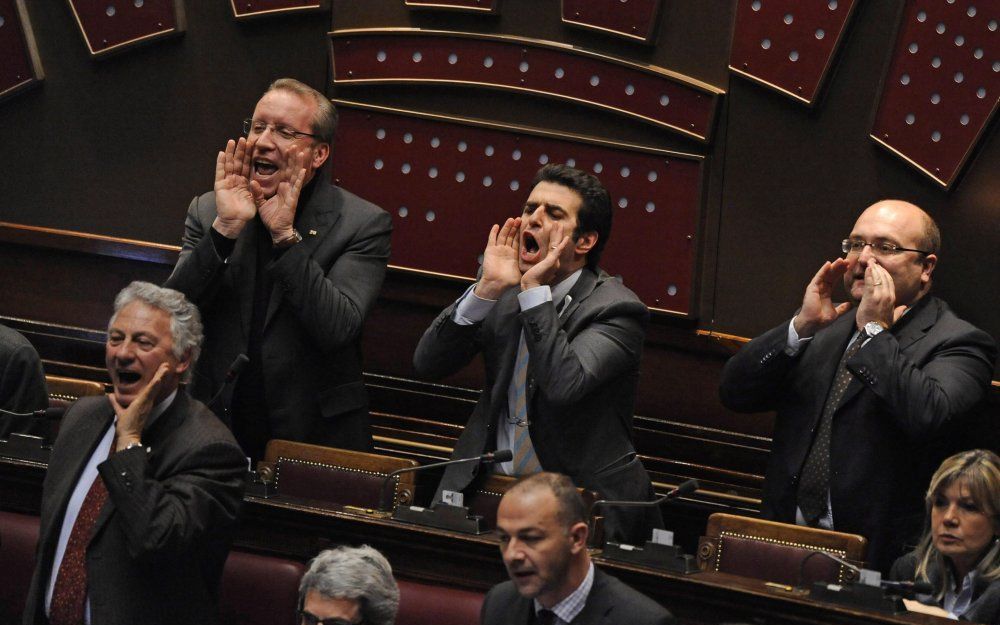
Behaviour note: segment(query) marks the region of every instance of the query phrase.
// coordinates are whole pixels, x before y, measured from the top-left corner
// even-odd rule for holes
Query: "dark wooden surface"
[[[404,524],[387,518],[385,513],[358,511],[336,506],[318,507],[302,501],[281,498],[265,499],[247,496],[242,521],[234,547],[306,561],[321,550],[336,544],[369,544],[386,554],[397,576],[483,591],[507,578],[494,533],[474,536]],[[924,624],[940,623],[936,618],[913,614],[894,616],[820,603],[809,599],[803,591],[775,589],[758,580],[714,572],[702,572],[685,575],[610,561],[595,553],[595,564],[668,607],[685,624],[695,625],[728,622],[792,625],[831,623],[858,625],[879,623]],[[44,467],[0,458],[0,509],[37,515]]]

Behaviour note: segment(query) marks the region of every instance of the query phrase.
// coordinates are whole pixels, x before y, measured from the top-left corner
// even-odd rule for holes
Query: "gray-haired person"
[[[198,623],[216,623],[217,590],[242,500],[246,462],[232,434],[213,413],[178,386],[197,358],[203,332],[199,312],[180,292],[135,281],[117,295],[106,341],[106,366],[114,390],[106,396],[81,398],[67,409],[51,453],[43,487],[38,558],[23,618],[24,625],[95,623],[112,625]]]
[[[383,555],[369,545],[359,547],[343,546],[321,552],[311,563],[300,584],[299,593],[299,618],[301,625],[393,625],[399,602],[399,592],[389,564]]]

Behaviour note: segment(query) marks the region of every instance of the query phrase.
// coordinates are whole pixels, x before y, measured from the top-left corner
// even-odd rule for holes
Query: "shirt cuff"
[[[518,296],[521,311],[526,311],[546,302],[552,301],[551,289],[549,285],[543,285],[520,292]]]
[[[794,327],[794,316],[788,326],[788,330],[786,346],[784,352],[790,356],[795,356],[805,344],[812,340],[813,337],[800,338]]]
[[[490,300],[482,298],[476,295],[474,291],[476,284],[472,284],[459,299],[452,316],[453,321],[459,325],[473,325],[482,321],[489,314],[497,300]]]

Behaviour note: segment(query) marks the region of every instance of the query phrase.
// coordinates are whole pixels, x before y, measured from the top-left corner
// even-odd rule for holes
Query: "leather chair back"
[[[479,622],[480,611],[485,595],[481,592],[436,585],[404,579],[396,578],[400,593],[400,602],[396,625],[472,625]]]
[[[225,565],[219,592],[219,625],[297,625],[296,612],[298,605],[298,585],[307,568],[300,562],[234,550],[230,552]]]
[[[20,623],[35,564],[35,555],[41,520],[36,516],[0,511],[0,624]]]
[[[859,567],[863,565],[868,540],[862,536],[769,521],[716,512],[709,517],[705,535],[700,538],[697,558],[700,569],[718,571],[795,586],[810,585],[815,581],[834,583],[854,581],[856,576],[853,571],[826,557],[809,555],[819,550],[826,551]]]
[[[403,468],[417,467],[418,463],[414,460],[275,439],[268,443],[263,464],[271,471],[276,493],[286,496],[339,505],[349,505],[368,508],[378,508],[384,479],[390,472]],[[391,490],[396,505],[409,503],[413,498],[415,480],[411,472],[394,478]]]

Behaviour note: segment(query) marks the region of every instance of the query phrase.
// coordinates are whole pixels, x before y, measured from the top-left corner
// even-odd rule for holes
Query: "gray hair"
[[[133,302],[138,301],[169,314],[174,358],[183,359],[185,355],[189,355],[190,365],[182,377],[182,381],[187,382],[190,378],[192,371],[200,353],[200,348],[203,338],[203,326],[198,308],[186,298],[184,294],[175,290],[158,286],[148,282],[134,281],[119,292],[114,301],[114,313],[109,324],[109,328],[121,310]]]
[[[342,546],[322,552],[311,561],[309,568],[301,580],[299,591],[299,608],[303,609],[306,593],[314,590],[324,597],[331,599],[350,599],[358,601],[363,620],[366,625],[393,625],[399,602],[399,591],[392,574],[391,566],[382,554],[366,544],[360,547]]]
[[[292,78],[279,78],[270,84],[267,91],[282,90],[294,93],[304,98],[311,98],[317,104],[317,111],[312,124],[312,134],[317,135],[318,140],[332,145],[338,122],[338,114],[332,102],[320,92],[300,81]]]

